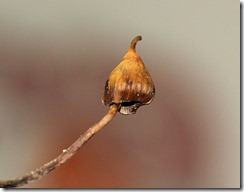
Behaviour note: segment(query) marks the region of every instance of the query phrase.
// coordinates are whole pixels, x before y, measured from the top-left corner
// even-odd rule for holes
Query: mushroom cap
[[[139,107],[151,103],[154,97],[155,93],[155,87],[152,79],[140,56],[136,53],[134,48],[132,46],[124,57],[123,61],[112,71],[107,81],[106,80],[105,88],[102,95],[102,101],[105,106],[110,106],[115,103],[117,104],[121,104],[118,111],[123,114],[134,114]]]

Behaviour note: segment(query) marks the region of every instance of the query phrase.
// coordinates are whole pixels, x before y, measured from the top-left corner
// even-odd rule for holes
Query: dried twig
[[[62,153],[56,158],[45,164],[39,168],[25,175],[20,177],[7,180],[0,180],[0,188],[18,187],[36,180],[41,178],[46,175],[50,172],[63,164],[72,157],[73,157],[80,148],[82,146],[97,132],[110,122],[116,114],[120,105],[117,104],[113,104],[110,108],[109,112],[96,124],[94,125],[90,128],[83,134],[71,145],[66,149],[64,149]]]
[[[106,81],[104,90],[102,96],[102,101],[105,106],[109,106],[110,108],[109,112],[96,124],[90,128],[73,143],[68,149],[64,149],[62,154],[61,154],[56,158],[48,163],[24,176],[16,178],[9,180],[0,180],[0,187],[16,187],[24,185],[41,178],[48,173],[63,164],[75,154],[83,144],[84,144],[98,131],[111,121],[115,115],[118,110],[123,115],[135,114],[137,110],[140,106],[147,105],[151,103],[155,95],[155,87],[151,77],[140,56],[136,53],[135,49],[137,42],[142,40],[142,36],[137,36],[132,40],[129,51],[125,55],[123,60],[111,73],[108,80]]]

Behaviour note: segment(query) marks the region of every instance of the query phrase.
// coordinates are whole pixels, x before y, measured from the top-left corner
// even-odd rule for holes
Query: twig
[[[0,187],[6,188],[9,187],[16,187],[24,185],[41,178],[46,175],[50,172],[63,164],[73,156],[74,156],[79,149],[84,144],[97,132],[101,129],[108,123],[111,121],[118,111],[122,114],[128,115],[131,114],[135,114],[138,108],[143,105],[147,105],[151,103],[155,95],[155,87],[151,77],[140,56],[136,52],[135,50],[137,42],[142,40],[142,36],[136,36],[131,42],[130,48],[124,57],[123,61],[111,72],[109,78],[106,82],[104,90],[102,96],[102,101],[105,106],[109,106],[110,108],[109,112],[96,124],[90,128],[82,135],[68,148],[63,150],[63,153],[56,158],[46,164],[24,176],[8,180],[0,180]]]
[[[116,114],[120,106],[119,104],[113,104],[110,108],[109,112],[96,124],[94,125],[90,128],[75,141],[71,146],[66,149],[64,149],[62,153],[57,157],[34,171],[32,171],[29,173],[25,175],[20,177],[7,180],[0,180],[0,187],[3,188],[18,187],[36,180],[41,178],[46,175],[50,172],[63,164],[72,157],[73,157],[80,148],[82,146],[97,132],[110,122]]]

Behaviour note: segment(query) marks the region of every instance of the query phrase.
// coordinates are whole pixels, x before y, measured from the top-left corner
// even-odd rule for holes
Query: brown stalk
[[[0,180],[0,187],[3,188],[18,187],[29,183],[41,178],[49,173],[63,164],[76,154],[76,153],[80,148],[82,146],[97,132],[100,130],[111,121],[116,114],[118,110],[119,106],[119,104],[113,104],[110,108],[109,112],[97,123],[91,127],[83,134],[72,144],[66,149],[64,149],[62,153],[57,157],[34,171],[32,171],[29,173],[25,175],[20,177],[7,180]]]
[[[149,73],[140,56],[135,51],[137,42],[142,40],[142,36],[136,36],[131,42],[129,51],[127,52],[122,61],[111,73],[108,80],[106,81],[103,93],[102,94],[102,101],[105,106],[109,106],[110,108],[109,112],[96,124],[90,128],[74,142],[71,146],[66,149],[56,158],[44,165],[34,171],[32,171],[26,175],[8,180],[0,180],[0,187],[4,188],[11,187],[18,187],[31,182],[38,179],[41,179],[42,177],[63,164],[73,156],[74,156],[79,149],[83,145],[97,132],[101,129],[112,120],[115,115],[116,115],[117,111],[125,115],[135,114],[137,110],[140,106],[147,105],[151,103],[155,95],[155,87],[152,79]]]

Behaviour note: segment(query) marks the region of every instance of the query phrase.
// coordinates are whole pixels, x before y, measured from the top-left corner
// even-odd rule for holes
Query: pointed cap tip
[[[130,48],[134,50],[135,50],[135,49],[137,42],[142,40],[142,36],[138,35],[140,36],[136,36],[131,42]]]

